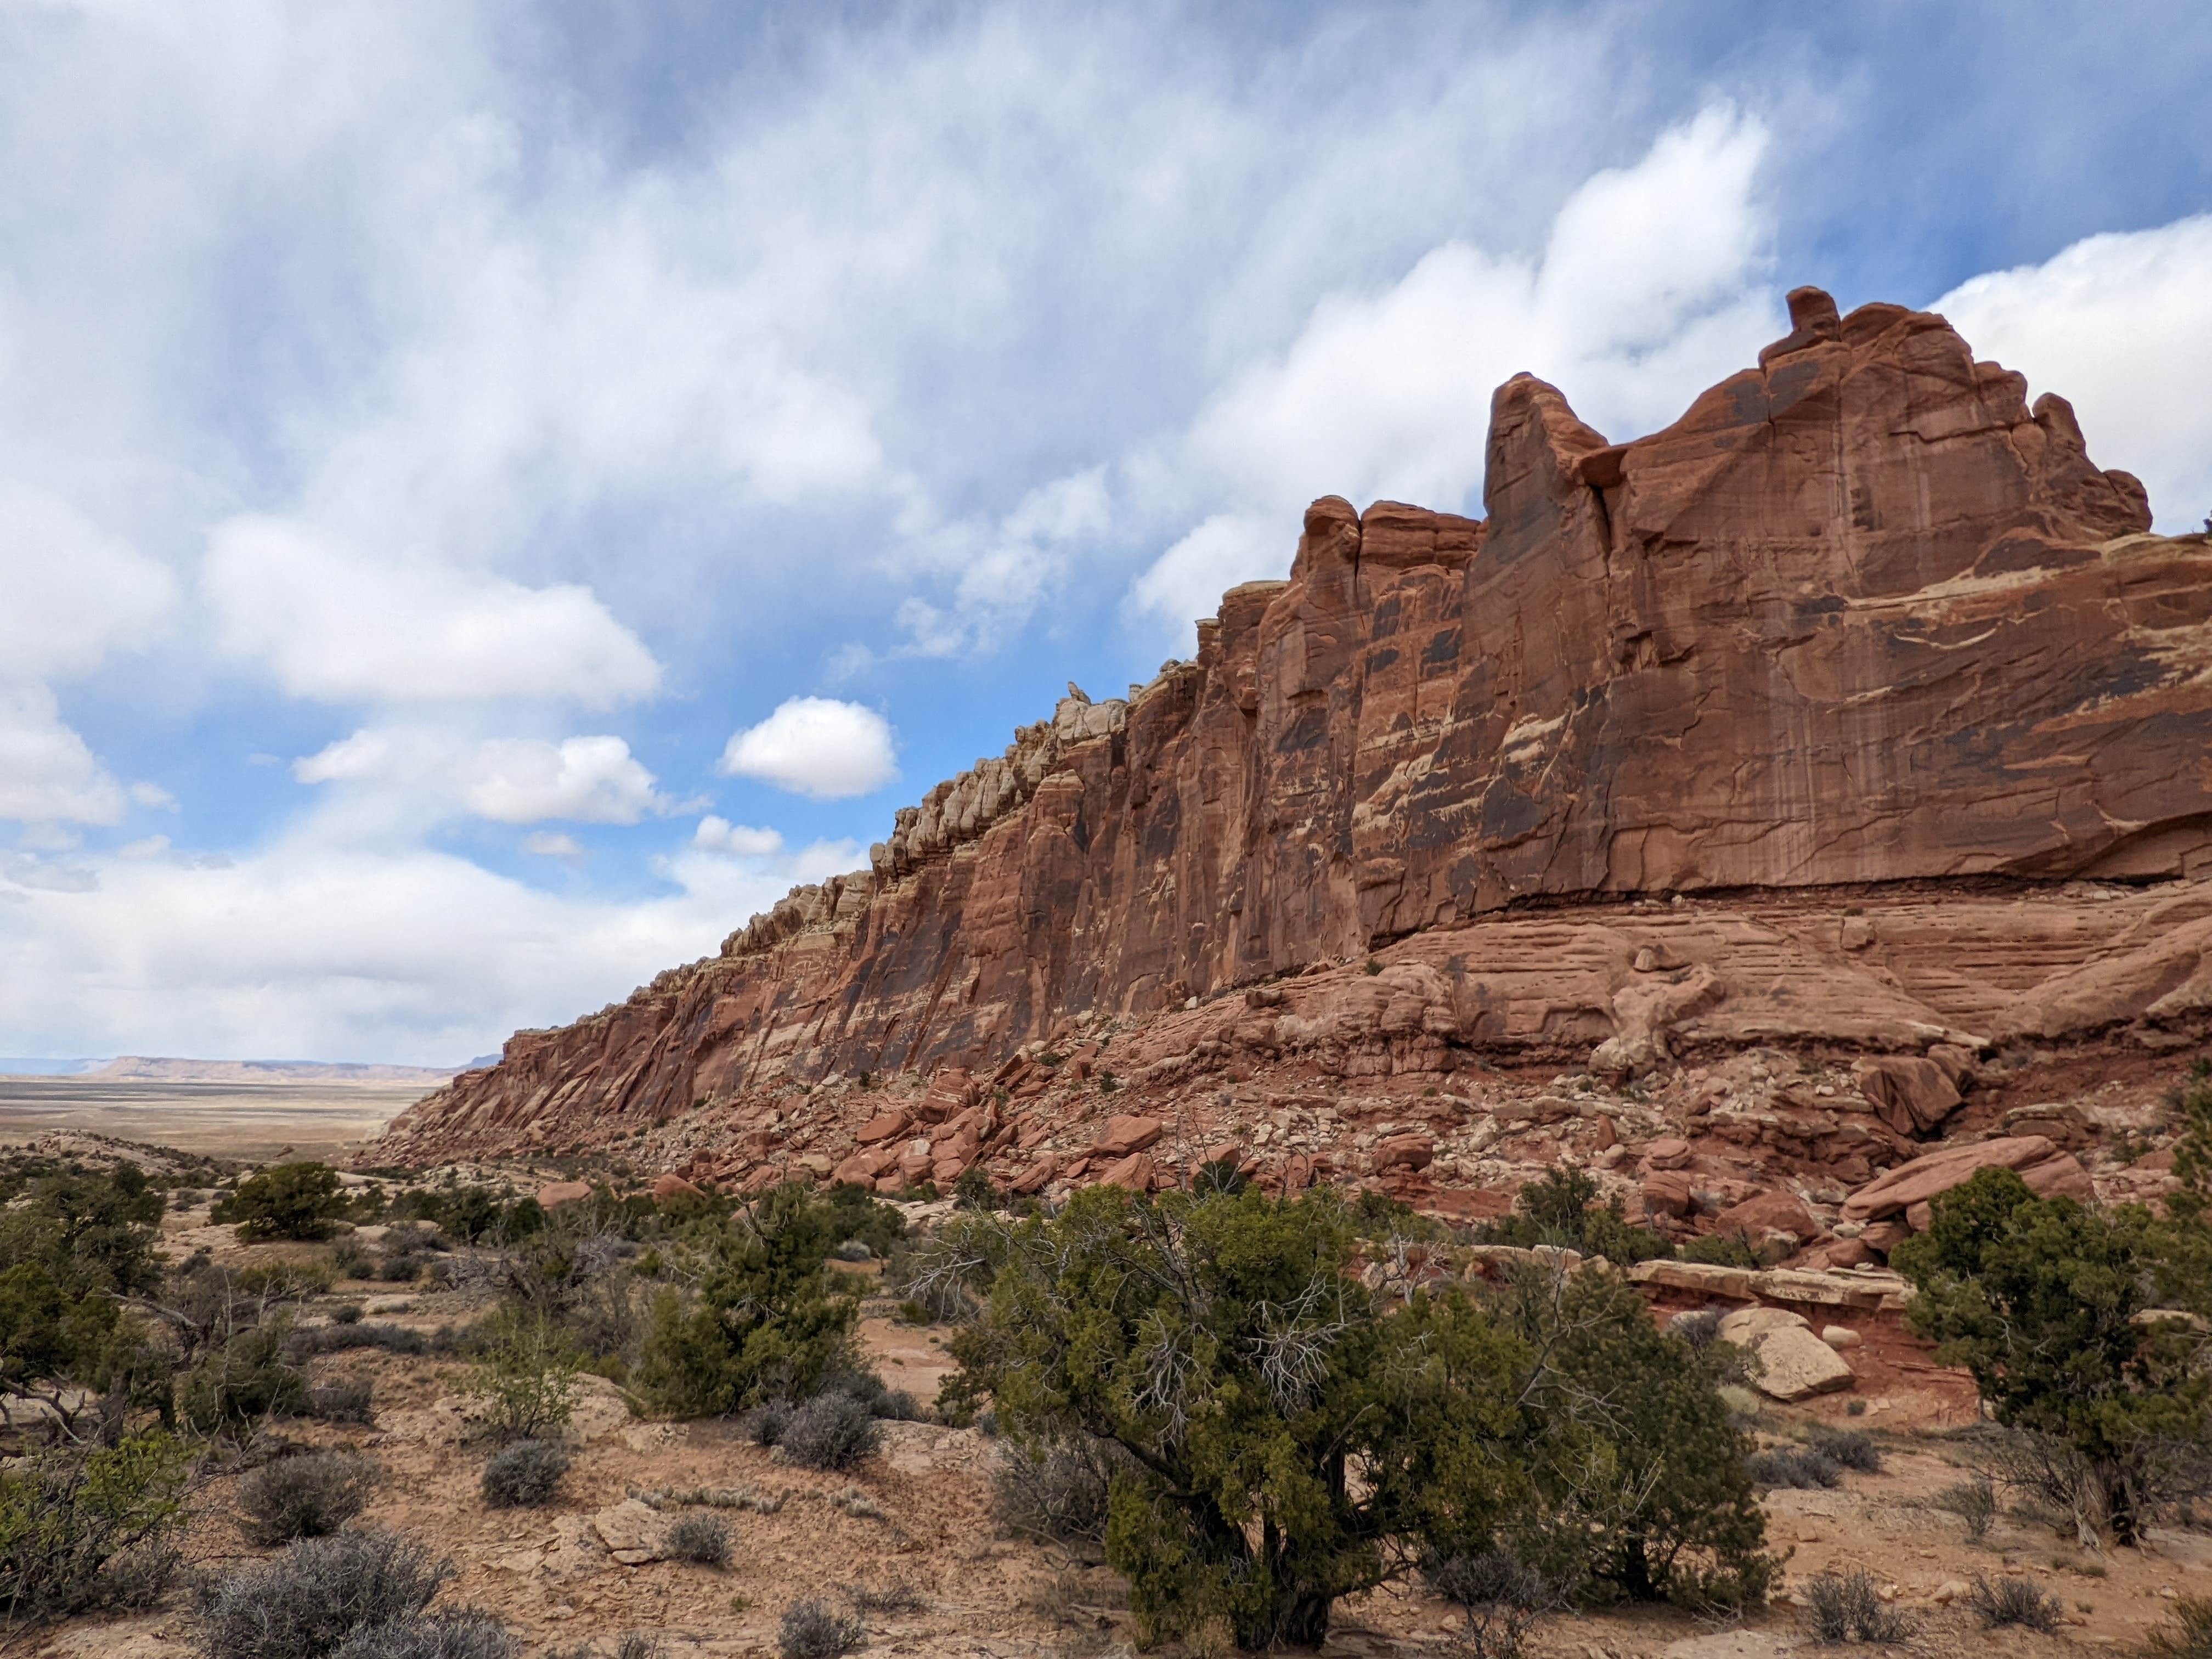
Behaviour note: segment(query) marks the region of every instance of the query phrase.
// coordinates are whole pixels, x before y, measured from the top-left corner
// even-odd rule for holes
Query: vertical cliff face
[[[1524,374],[1492,398],[1484,520],[1324,497],[1308,511],[1289,580],[1240,586],[1199,629],[1199,651],[1122,704],[1071,697],[1006,750],[904,812],[868,870],[798,893],[729,939],[720,957],[668,973],[624,1004],[560,1030],[519,1034],[498,1068],[466,1075],[410,1115],[406,1133],[487,1129],[583,1108],[665,1114],[781,1078],[994,1060],[1073,1012],[1140,1013],[1535,900],[1973,876],[2187,875],[2212,854],[2212,782],[2201,762],[2212,727],[2212,558],[2201,541],[2152,538],[2142,487],[2091,464],[2069,407],[1972,355],[1941,318],[1876,305],[1841,318],[1823,294],[1792,295],[1794,331],[1658,434],[1617,447],[1577,420],[1556,389]]]

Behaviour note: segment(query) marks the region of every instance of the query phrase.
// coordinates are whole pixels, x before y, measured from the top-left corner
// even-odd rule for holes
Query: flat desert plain
[[[288,1152],[306,1158],[325,1158],[375,1134],[387,1121],[429,1091],[421,1084],[270,1083],[111,1080],[89,1078],[0,1076],[0,1145],[23,1143],[58,1130],[94,1133],[227,1158],[267,1161]]]

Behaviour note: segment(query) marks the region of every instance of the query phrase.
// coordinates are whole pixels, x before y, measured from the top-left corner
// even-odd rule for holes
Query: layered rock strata
[[[1000,1067],[1024,1047],[1115,1024],[1175,1034],[1187,1005],[1223,1028],[1153,1058],[1133,1030],[1121,1068],[1142,1088],[1177,1087],[1172,1067],[1298,1066],[1318,1076],[1440,1076],[1512,1054],[1596,1055],[1600,1073],[1625,1079],[1713,1044],[1818,1040],[1898,1056],[2112,1029],[2191,1030],[2212,1000],[2212,546],[2153,535],[2141,485],[2092,465],[2069,406],[1973,355],[1942,318],[1875,304],[1840,318],[1823,294],[1791,295],[1793,331],[1657,434],[1613,446],[1541,380],[1517,375],[1492,398],[1484,520],[1325,497],[1309,509],[1289,580],[1240,586],[1199,629],[1199,651],[1121,702],[1071,696],[1007,750],[905,811],[866,871],[797,892],[699,962],[566,1029],[517,1034],[497,1067],[464,1075],[396,1123],[381,1156],[594,1141],[828,1078]],[[1903,1072],[1853,1087],[1874,1111],[1880,1168],[1902,1157],[1943,1091]]]

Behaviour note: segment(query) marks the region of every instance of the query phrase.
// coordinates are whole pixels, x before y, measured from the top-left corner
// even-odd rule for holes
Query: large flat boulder
[[[1928,1225],[1929,1201],[1989,1167],[2014,1170],[2039,1196],[2087,1195],[2088,1176],[2079,1162],[2045,1137],[2030,1134],[1946,1147],[1893,1168],[1850,1196],[1841,1207],[1844,1219],[1866,1223],[1900,1217],[1917,1231]]]
[[[592,1531],[612,1559],[623,1565],[639,1565],[667,1557],[670,1522],[641,1500],[631,1498],[597,1512],[591,1518]]]
[[[1760,1307],[1737,1310],[1721,1320],[1719,1338],[1746,1349],[1756,1363],[1753,1382],[1760,1391],[1780,1401],[1792,1402],[1851,1388],[1856,1380],[1848,1363],[1814,1332],[1802,1316],[1779,1309]]]
[[[1158,1118],[1123,1115],[1113,1117],[1093,1144],[1094,1155],[1103,1158],[1120,1159],[1143,1151],[1156,1144],[1165,1133],[1165,1124]]]

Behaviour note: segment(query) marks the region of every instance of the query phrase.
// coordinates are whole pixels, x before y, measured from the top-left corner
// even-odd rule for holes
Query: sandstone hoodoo
[[[1696,1225],[1789,1182],[1789,1200],[1741,1229],[1866,1261],[1918,1202],[1844,1216],[1842,1198],[1946,1137],[1987,1139],[2067,1044],[2102,1042],[2139,1057],[2198,1034],[2212,1008],[2212,545],[2155,534],[2137,481],[2094,465],[2069,405],[1973,353],[1940,316],[1793,293],[1790,333],[1657,434],[1613,445],[1542,380],[1516,375],[1492,398],[1484,519],[1324,496],[1309,509],[1289,580],[1239,586],[1198,629],[1198,652],[1121,701],[1070,695],[1007,749],[903,810],[867,869],[796,891],[700,961],[567,1028],[517,1034],[497,1066],[463,1074],[392,1127],[378,1159],[634,1144],[691,1177],[944,1182],[981,1166],[1002,1187],[1170,1181],[1223,1147],[1269,1182],[1365,1176],[1450,1211],[1547,1157],[1583,1161],[1675,1227]]]

